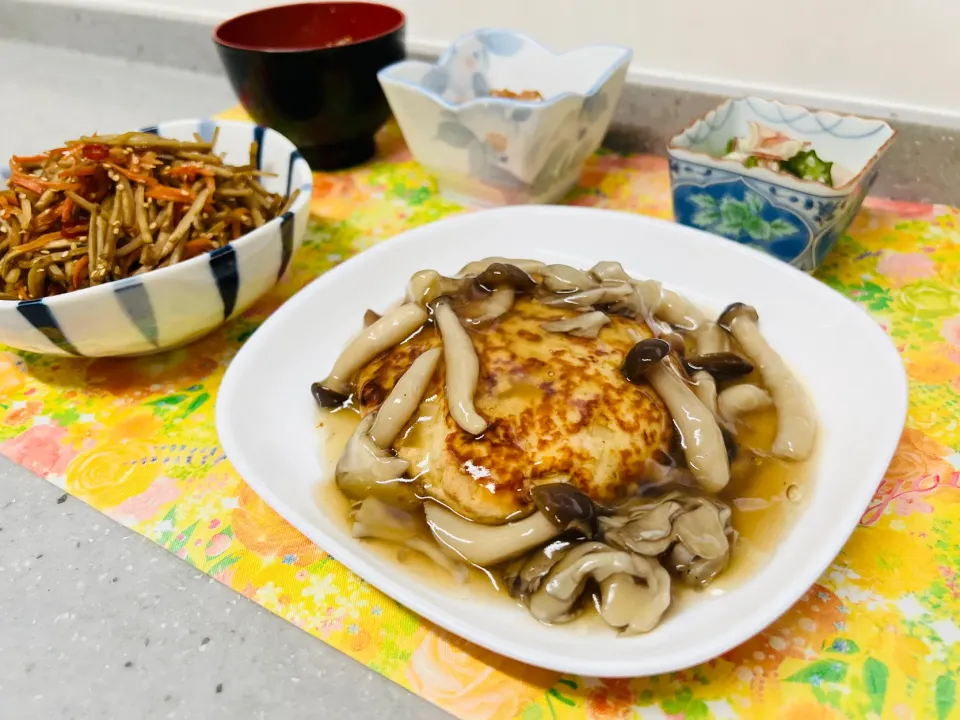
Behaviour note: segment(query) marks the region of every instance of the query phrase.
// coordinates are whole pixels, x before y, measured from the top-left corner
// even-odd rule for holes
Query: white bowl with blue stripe
[[[298,188],[301,193],[287,212],[225,246],[172,266],[158,269],[137,276],[42,299],[22,301],[0,301],[0,342],[13,348],[43,354],[96,357],[150,354],[190,343],[246,310],[281,278],[302,241],[308,221],[312,182],[311,169],[291,141],[273,130],[245,122],[195,119],[166,122],[143,130],[166,137],[192,141],[194,132],[210,141],[216,128],[220,128],[215,152],[224,153],[227,164],[247,165],[251,141],[259,142],[257,167],[274,175],[261,178],[266,190],[286,196]]]

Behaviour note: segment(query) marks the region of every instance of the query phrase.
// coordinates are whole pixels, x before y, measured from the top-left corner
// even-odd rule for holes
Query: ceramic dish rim
[[[23,300],[0,300],[0,310],[14,308],[25,302],[35,302],[41,299],[45,306],[53,308],[75,301],[95,298],[99,294],[112,294],[119,283],[130,281],[128,277],[52,296]],[[207,260],[213,250],[176,264],[152,270],[138,277],[143,283],[152,282],[151,278],[170,278],[173,274],[195,266]],[[153,134],[161,126],[192,124],[208,120],[218,127],[227,125],[246,126],[251,128],[260,127],[256,123],[239,120],[219,120],[215,118],[182,118],[140,128],[138,132],[149,132]],[[266,230],[283,221],[284,216],[280,215],[258,227],[247,232],[228,244],[238,251],[252,242]],[[307,182],[294,189],[301,189],[300,194],[288,210],[296,216],[311,199],[313,188],[313,174],[310,170]],[[264,127],[264,131],[273,133],[289,145],[289,152],[299,152],[294,144],[282,134],[268,127]]]
[[[484,630],[476,623],[464,623],[458,616],[449,614],[433,600],[407,587],[379,569],[371,561],[371,550],[342,543],[280,499],[257,471],[235,435],[232,403],[249,365],[255,362],[259,343],[272,340],[274,328],[282,328],[301,306],[311,303],[330,281],[351,272],[348,261],[314,279],[268,318],[235,356],[222,380],[215,413],[217,431],[222,448],[246,484],[269,505],[308,538],[321,537],[323,549],[339,560],[354,573],[411,611],[454,634],[491,651],[536,666],[567,673],[621,677],[677,671],[715,658],[762,631],[793,606],[833,561],[856,528],[854,512],[848,509],[851,520],[814,562],[804,564],[790,590],[758,606],[751,618],[721,631],[667,666],[654,670],[628,668],[618,660],[579,660],[572,654],[557,659],[496,633]],[[901,429],[908,409],[908,386],[901,360],[892,341],[861,306],[850,303],[865,321],[863,331],[876,336],[899,370],[896,377],[891,377],[889,401],[896,414],[896,426]],[[707,233],[661,220],[618,211],[556,206],[523,206],[484,211],[507,216],[545,210],[552,214],[616,214],[649,226],[668,225],[685,233],[697,233],[699,242],[716,240]],[[794,275],[797,282],[810,287],[815,283],[817,293],[829,293],[850,302],[840,294],[793,267],[749,247],[730,242],[729,251],[734,257],[746,255],[776,271]],[[392,244],[414,242],[425,232],[436,232],[421,225],[366,251],[362,255],[379,254]],[[875,493],[876,485],[871,481],[860,481],[851,502],[858,517]],[[874,460],[887,466],[896,449],[896,438],[883,438],[889,445]],[[458,224],[471,221],[475,212],[444,219],[447,229],[455,231]],[[805,520],[802,514],[793,521],[795,525]],[[267,330],[259,342],[254,337]]]
[[[707,153],[674,144],[677,140],[693,130],[695,126],[702,122],[706,122],[707,116],[735,103],[756,100],[775,105],[785,110],[801,110],[812,115],[822,114],[832,116],[839,119],[850,118],[868,122],[875,122],[887,127],[892,133],[863,166],[861,170],[841,185],[832,187],[816,181],[795,177],[791,175],[786,178],[799,186],[798,191],[821,197],[834,197],[848,194],[852,187],[869,174],[889,148],[898,135],[898,130],[885,120],[855,114],[812,109],[801,105],[790,104],[757,96],[730,97],[695,118],[680,131],[671,136],[667,144],[667,151],[670,156],[681,159],[676,153],[683,153],[694,157],[688,162],[696,162],[704,166],[719,168],[738,175],[754,178],[781,187],[790,187],[783,183],[783,175],[761,167],[748,168],[738,161],[715,157]],[[704,162],[699,158],[704,158],[710,162]]]
[[[445,109],[457,112],[475,107],[517,107],[541,109],[549,108],[568,98],[578,98],[587,99],[595,96],[622,66],[631,62],[633,55],[632,49],[625,46],[610,44],[593,44],[581,46],[567,52],[557,52],[537,41],[525,33],[507,29],[492,27],[486,27],[462,34],[453,40],[440,56],[433,62],[411,59],[405,59],[383,68],[376,74],[382,85],[386,81],[394,85],[409,88],[428,98]],[[609,66],[589,90],[584,93],[565,91],[541,101],[494,97],[473,98],[460,104],[448,101],[434,91],[412,81],[391,77],[390,72],[403,64],[420,63],[436,68],[444,68],[460,42],[475,37],[484,32],[504,33],[521,38],[537,46],[555,58],[594,48],[613,49],[621,52],[620,58]]]
[[[279,55],[333,51],[362,46],[366,43],[380,39],[404,30],[407,23],[406,13],[391,5],[363,0],[336,0],[331,2],[295,2],[257,8],[228,18],[216,25],[211,34],[212,41],[217,45],[228,49],[253,53],[265,53]],[[277,10],[306,5],[333,5],[331,4],[385,8],[399,14],[399,23],[390,29],[362,39],[340,45],[293,48],[282,48],[246,45],[228,42],[219,37],[221,30],[229,23],[254,15],[265,15]]]

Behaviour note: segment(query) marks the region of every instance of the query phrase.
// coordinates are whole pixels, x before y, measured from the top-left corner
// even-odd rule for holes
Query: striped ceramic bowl
[[[267,190],[286,195],[298,188],[301,193],[288,212],[217,250],[168,267],[118,281],[42,299],[22,301],[0,301],[0,343],[22,350],[44,354],[99,357],[148,354],[190,343],[244,311],[280,279],[301,242],[306,229],[313,183],[310,168],[291,142],[277,132],[246,122],[201,119],[173,121],[143,130],[167,137],[191,141],[194,132],[209,140],[218,126],[220,131],[215,152],[226,154],[226,162],[237,165],[248,164],[251,141],[259,141],[258,167],[275,175],[261,180]],[[5,186],[6,177],[0,175],[0,186]]]

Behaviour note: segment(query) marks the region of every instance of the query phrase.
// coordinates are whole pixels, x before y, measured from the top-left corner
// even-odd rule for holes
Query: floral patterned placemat
[[[214,425],[214,404],[224,370],[242,343],[270,313],[307,282],[347,257],[409,228],[462,210],[438,197],[432,179],[410,157],[394,125],[381,133],[378,158],[354,172],[316,175],[313,224],[284,281],[243,316],[187,348],[143,359],[68,360],[0,349],[0,451],[249,598],[460,718],[639,718],[827,720],[833,718],[890,718],[896,720],[958,719],[957,686],[960,675],[960,217],[960,211],[943,206],[913,205],[871,199],[819,273],[819,278],[866,308],[894,339],[910,375],[910,414],[896,457],[853,536],[825,574],[787,614],[764,632],[720,658],[681,673],[636,680],[607,680],[565,676],[515,663],[470,645],[426,623],[353,575],[282,520],[242,482],[220,449]],[[569,203],[671,217],[667,164],[661,158],[603,153],[591,158]]]

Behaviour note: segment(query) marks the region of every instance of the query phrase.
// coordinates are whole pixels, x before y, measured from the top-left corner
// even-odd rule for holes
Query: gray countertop
[[[0,458],[0,719],[233,718],[443,718],[446,714],[200,573],[179,559],[7,460]],[[157,120],[210,115],[236,103],[224,78],[0,40],[0,96],[3,100],[0,158],[54,146],[71,137],[94,130],[107,132],[154,124]]]

